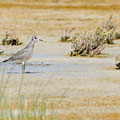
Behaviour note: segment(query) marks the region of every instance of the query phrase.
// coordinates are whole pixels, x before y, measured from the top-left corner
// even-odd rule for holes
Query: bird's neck
[[[26,47],[27,49],[31,49],[32,48],[33,50],[35,43],[32,39]]]

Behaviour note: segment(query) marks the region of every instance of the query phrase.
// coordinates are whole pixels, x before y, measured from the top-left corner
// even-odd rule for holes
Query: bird
[[[39,41],[44,41],[41,39],[40,38],[38,35],[33,35],[31,40],[27,46],[21,50],[16,53],[8,59],[3,61],[3,63],[7,62],[11,62],[14,61],[22,63],[22,71],[25,72],[25,65],[28,60],[32,57],[34,47],[36,42]]]

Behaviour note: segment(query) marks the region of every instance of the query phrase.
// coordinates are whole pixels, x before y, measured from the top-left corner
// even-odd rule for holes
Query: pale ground
[[[63,43],[59,42],[60,37],[65,27],[71,28],[72,27],[77,27],[75,32],[79,32],[83,30],[92,30],[104,20],[112,13],[114,14],[114,20],[117,21],[118,29],[119,31],[120,21],[119,10],[108,10],[74,9],[31,9],[18,7],[14,7],[8,8],[4,7],[0,9],[0,34],[1,42],[6,31],[14,31],[20,38],[24,45],[18,46],[9,46],[4,55],[0,55],[0,61],[7,59],[10,56],[5,56],[16,52],[25,46],[31,40],[31,36],[35,34],[39,34],[44,41],[43,43],[38,42],[35,47],[33,56],[26,67],[26,73],[24,77],[24,86],[23,93],[27,95],[28,97],[32,95],[35,87],[36,95],[42,88],[47,83],[46,87],[43,89],[42,94],[46,93],[50,96],[49,101],[54,104],[58,103],[62,95],[64,94],[64,98],[59,106],[58,111],[57,120],[119,120],[120,118],[120,71],[115,69],[115,63],[114,56],[120,53],[120,41],[116,40],[114,45],[107,46],[103,52],[108,56],[102,58],[100,57],[96,58],[78,57],[72,57],[68,56],[70,49],[71,43]],[[7,96],[16,97],[18,93],[19,84],[21,79],[21,65],[14,65],[14,70],[12,71],[8,87],[6,92]],[[6,79],[13,64],[2,64],[0,67],[0,76],[4,68],[6,68],[5,77]],[[1,50],[6,47],[1,46]]]

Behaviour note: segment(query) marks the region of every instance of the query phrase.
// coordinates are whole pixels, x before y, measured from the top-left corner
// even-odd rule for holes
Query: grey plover
[[[26,71],[25,70],[25,65],[26,63],[32,56],[35,43],[35,42],[40,41],[44,41],[42,40],[41,40],[39,36],[35,35],[32,37],[32,39],[27,46],[23,49],[19,51],[11,57],[8,59],[3,61],[3,63],[6,62],[10,62],[14,61],[22,63],[22,70]]]

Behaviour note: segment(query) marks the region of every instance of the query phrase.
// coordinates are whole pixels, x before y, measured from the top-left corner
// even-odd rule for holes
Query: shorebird
[[[41,40],[39,36],[35,35],[32,37],[32,39],[27,46],[23,49],[19,51],[11,57],[8,59],[3,61],[3,63],[8,62],[16,61],[17,62],[22,63],[22,71],[25,71],[25,65],[26,63],[32,56],[35,43],[35,42],[40,41],[44,41],[42,40]]]

